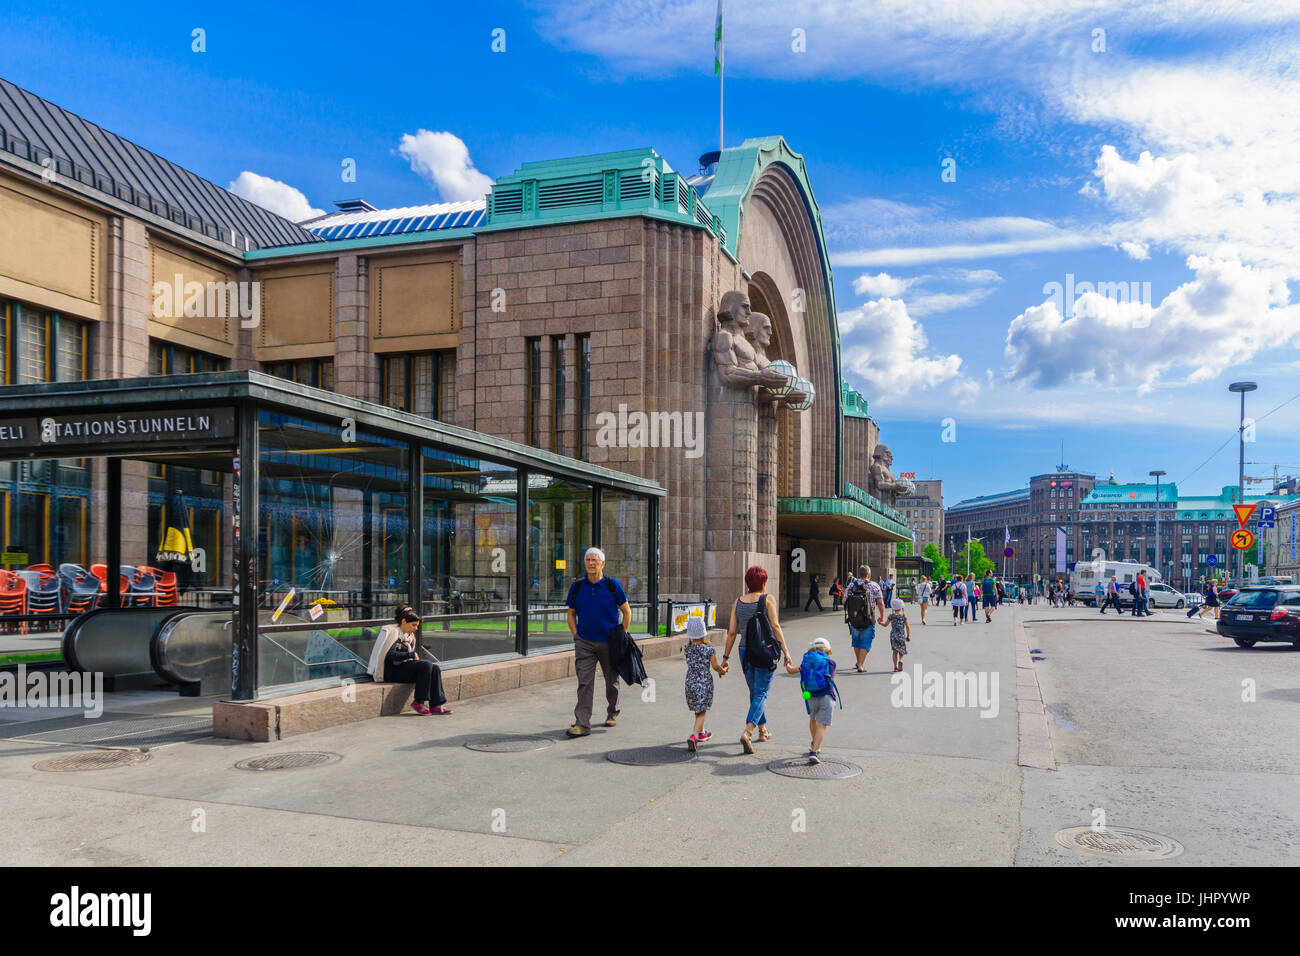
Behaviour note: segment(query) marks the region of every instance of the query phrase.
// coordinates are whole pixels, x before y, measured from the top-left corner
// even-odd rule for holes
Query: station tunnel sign
[[[190,442],[232,438],[236,435],[234,408],[178,410],[119,413],[108,411],[101,413],[0,419],[0,453],[17,450],[34,452],[54,447],[118,444],[125,445],[169,442]]]

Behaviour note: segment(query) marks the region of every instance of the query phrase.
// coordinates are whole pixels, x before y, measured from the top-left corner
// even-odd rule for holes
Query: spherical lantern
[[[793,410],[800,411],[808,409],[813,405],[815,398],[815,390],[813,385],[808,379],[801,377],[797,377],[793,388],[804,393],[808,396],[802,401],[794,403],[787,403],[787,407]]]
[[[779,371],[785,375],[787,380],[785,385],[780,387],[764,386],[769,393],[778,398],[784,397],[793,389],[798,378],[794,365],[784,360],[776,360],[769,363],[768,368]]]

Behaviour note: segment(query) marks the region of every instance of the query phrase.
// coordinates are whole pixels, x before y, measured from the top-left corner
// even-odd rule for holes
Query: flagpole
[[[723,134],[725,65],[725,42],[721,35],[725,0],[719,0],[719,81],[719,154],[723,149],[724,132]]]

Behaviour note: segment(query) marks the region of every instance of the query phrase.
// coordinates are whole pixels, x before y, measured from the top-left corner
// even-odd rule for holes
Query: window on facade
[[[227,359],[151,338],[150,343],[150,375],[185,374],[226,370],[229,364]]]
[[[380,356],[380,392],[382,400],[387,406],[453,424],[455,413],[455,349],[422,353]]]
[[[541,341],[539,337],[526,338],[527,384],[527,442],[534,447],[540,447],[540,423],[538,411],[540,407],[542,386],[541,361]]]
[[[552,337],[552,391],[551,414],[551,449],[557,453],[564,453],[563,417],[565,400],[567,396],[566,341],[563,336]]]
[[[311,387],[334,390],[334,364],[332,359],[308,359],[295,361],[268,363],[264,364],[263,370],[268,374]]]

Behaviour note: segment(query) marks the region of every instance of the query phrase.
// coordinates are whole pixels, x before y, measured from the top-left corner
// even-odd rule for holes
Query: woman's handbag
[[[388,650],[385,660],[385,666],[390,667],[397,666],[411,661],[414,657],[414,650],[412,645],[399,637]]]

